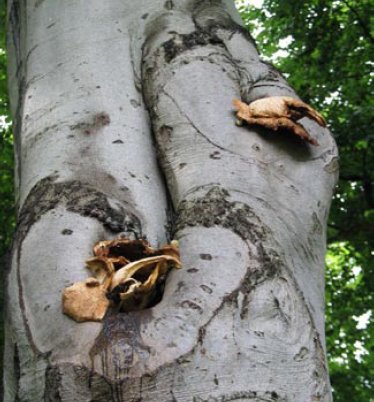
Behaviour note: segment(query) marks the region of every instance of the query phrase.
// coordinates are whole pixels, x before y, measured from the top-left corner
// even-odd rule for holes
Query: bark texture
[[[14,0],[9,2],[10,91],[15,124],[19,215],[11,268],[8,274],[5,367],[5,401],[143,401],[271,401],[284,402],[331,401],[324,346],[324,262],[326,221],[338,167],[336,146],[328,130],[305,118],[300,122],[320,145],[314,148],[294,136],[245,127],[236,127],[232,99],[240,98],[247,103],[263,97],[277,95],[297,97],[279,73],[259,58],[253,41],[242,26],[232,0],[144,0],[76,1],[71,3],[36,0]],[[90,275],[83,267],[95,242],[122,234],[147,238],[155,248],[171,238],[179,239],[183,269],[169,275],[162,301],[151,309],[126,314],[111,311],[101,323],[76,323],[62,314],[61,289]]]

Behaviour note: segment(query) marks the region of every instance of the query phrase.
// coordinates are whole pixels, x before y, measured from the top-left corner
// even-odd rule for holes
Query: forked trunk
[[[252,126],[236,127],[232,100],[237,98],[247,102],[274,95],[297,97],[278,72],[260,60],[254,44],[244,28],[231,0],[139,0],[75,1],[9,0],[10,93],[15,125],[19,216],[11,269],[8,275],[5,368],[5,401],[143,401],[331,401],[324,346],[324,265],[326,220],[337,173],[337,151],[330,133],[305,117],[300,122],[320,146],[313,146],[286,132],[273,132]],[[77,323],[62,314],[61,293],[64,287],[89,276],[83,262],[92,255],[92,247],[96,241],[117,237],[122,232],[125,236],[146,237],[155,248],[174,238],[179,240],[183,268],[168,275],[163,300],[152,308],[128,314],[110,310],[102,323]]]

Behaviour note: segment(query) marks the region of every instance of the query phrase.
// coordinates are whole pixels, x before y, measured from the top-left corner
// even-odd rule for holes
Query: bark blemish
[[[121,140],[120,139],[113,141],[112,144],[121,144],[125,143]]]
[[[205,292],[209,294],[211,294],[213,291],[210,287],[203,284],[204,285],[200,285],[200,288]]]
[[[199,46],[215,45],[224,46],[222,41],[216,34],[208,32],[202,30],[198,30],[188,34],[173,34],[175,36],[162,44],[164,51],[165,62],[169,63],[175,58],[179,55],[186,51]]]
[[[135,108],[137,108],[141,106],[140,102],[136,101],[138,100],[132,99],[130,101],[131,105]]]
[[[203,314],[203,309],[198,304],[194,302],[189,300],[186,300],[181,303],[181,307],[186,308],[191,308],[191,309],[199,311],[199,313]]]
[[[197,268],[191,268],[186,270],[188,271],[186,272],[191,273],[195,273],[199,271]]]
[[[165,143],[170,141],[173,129],[172,127],[167,125],[163,125],[159,130],[159,140]]]
[[[164,5],[164,8],[167,10],[172,10],[174,8],[174,4],[172,0],[167,0]]]
[[[339,158],[337,157],[333,157],[330,162],[329,162],[324,166],[324,170],[329,173],[336,173],[339,169]]]
[[[58,367],[53,367],[49,366],[46,371],[45,378],[46,376],[45,387],[44,400],[50,402],[61,402],[60,389],[62,378],[61,374]]]
[[[62,230],[61,234],[64,235],[71,235],[73,232],[73,230],[69,229],[66,229]]]
[[[200,258],[204,260],[208,260],[208,261],[212,260],[212,256],[209,254],[200,254]]]
[[[212,159],[221,159],[221,153],[219,151],[215,151],[208,156]]]
[[[64,206],[69,211],[80,215],[94,218],[103,223],[104,226],[113,232],[129,232],[134,233],[141,238],[141,227],[139,219],[136,216],[120,207],[114,209],[110,204],[106,195],[87,184],[77,180],[62,182],[56,182],[58,176],[49,176],[39,181],[31,190],[20,212],[17,232],[16,237],[22,241],[25,237],[33,224],[40,219],[42,215],[55,208],[59,205]]]
[[[19,353],[17,344],[14,344],[13,367],[14,365],[14,375],[17,386],[17,396],[18,398],[19,383],[21,376],[21,369],[20,364]]]
[[[126,371],[132,368],[135,361],[144,362],[148,359],[150,351],[148,347],[144,345],[141,339],[138,326],[135,315],[122,313],[106,316],[103,322],[103,327],[89,353],[94,368],[94,359],[98,355],[105,359],[111,354],[112,360],[114,365],[118,365],[118,370],[122,371]],[[119,344],[121,345],[121,352],[122,356],[117,356],[115,353],[111,353],[112,347]],[[107,369],[114,369],[110,367]]]
[[[100,112],[92,115],[86,119],[76,124],[69,126],[72,131],[77,130],[84,134],[89,135],[94,134],[101,130],[104,127],[110,124],[111,120],[109,115],[105,112]]]
[[[300,361],[304,359],[309,353],[309,349],[305,347],[301,347],[300,351],[295,355],[293,359],[296,361]]]
[[[198,226],[211,227],[218,225],[231,230],[244,240],[251,240],[256,243],[260,240],[265,240],[267,231],[253,211],[248,205],[238,202],[231,202],[227,200],[229,194],[225,189],[215,186],[208,191],[205,196],[189,201],[185,200],[181,202],[177,212],[176,231],[182,230],[184,227],[193,226]]]

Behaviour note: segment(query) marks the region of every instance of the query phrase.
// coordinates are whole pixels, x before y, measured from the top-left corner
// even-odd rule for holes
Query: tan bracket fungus
[[[110,305],[117,306],[122,311],[130,311],[143,309],[155,304],[160,298],[160,293],[163,287],[168,271],[173,268],[181,268],[180,255],[177,241],[172,241],[170,245],[165,245],[159,249],[154,249],[144,240],[131,240],[123,238],[115,240],[103,241],[94,244],[93,251],[95,256],[86,261],[87,267],[94,276],[64,289],[62,294],[63,308],[63,313],[78,322],[91,321],[101,321]]]
[[[252,125],[259,125],[272,130],[285,129],[307,141],[313,145],[319,145],[316,139],[310,136],[303,126],[296,122],[303,117],[307,117],[317,122],[320,126],[325,127],[326,123],[325,118],[307,104],[297,99],[285,96],[274,96],[256,100],[252,102],[248,105],[237,99],[233,99],[233,104],[237,110],[237,124],[241,125],[243,120]]]

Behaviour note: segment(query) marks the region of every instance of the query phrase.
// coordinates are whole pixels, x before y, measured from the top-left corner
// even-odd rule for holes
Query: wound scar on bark
[[[82,216],[90,217],[96,219],[102,223],[106,228],[115,233],[124,232],[130,232],[136,234],[137,237],[142,237],[140,221],[133,212],[126,210],[121,206],[113,207],[106,195],[92,186],[78,180],[61,182],[57,182],[57,176],[50,176],[41,180],[33,187],[25,201],[20,213],[18,227],[16,236],[24,238],[27,234],[29,228],[47,212],[59,206],[63,206],[70,212],[76,213]]]

